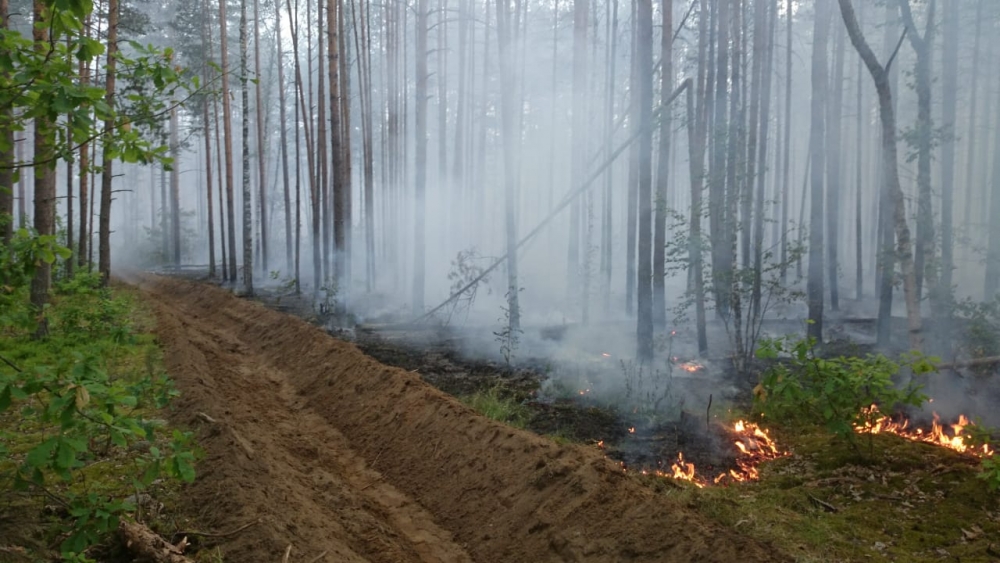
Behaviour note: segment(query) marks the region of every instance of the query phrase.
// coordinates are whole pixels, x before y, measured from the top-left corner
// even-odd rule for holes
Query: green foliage
[[[974,358],[990,357],[1000,355],[1000,296],[990,301],[978,302],[967,299],[956,304],[956,312],[964,321],[960,345],[968,355]],[[971,369],[989,373],[993,366],[978,366]]]
[[[57,284],[50,312],[50,336],[44,340],[31,339],[33,324],[27,299],[27,286],[33,265],[66,253],[49,237],[34,237],[22,229],[10,246],[0,248],[6,278],[0,294],[4,306],[0,310],[0,435],[0,481],[12,484],[6,495],[46,495],[62,504],[71,521],[59,523],[63,538],[59,549],[67,558],[83,552],[117,527],[118,519],[136,507],[103,489],[100,474],[112,466],[126,469],[114,480],[136,494],[164,477],[192,481],[194,456],[189,435],[175,430],[161,437],[163,422],[147,417],[177,394],[164,374],[156,372],[150,357],[156,347],[134,328],[133,301],[101,287],[99,275],[82,272]],[[145,371],[139,358],[146,354]]]
[[[484,391],[480,391],[463,399],[463,402],[476,411],[490,419],[499,421],[520,428],[524,428],[530,416],[529,410],[515,398],[504,391],[501,385],[496,385]]]
[[[880,404],[885,410],[898,405],[921,406],[927,399],[913,383],[899,390],[892,379],[904,366],[915,374],[934,372],[937,359],[914,353],[906,354],[897,363],[880,354],[861,357],[847,357],[823,358],[817,355],[815,338],[792,341],[788,339],[764,339],[757,352],[758,358],[775,360],[784,355],[791,357],[777,362],[766,371],[755,393],[755,406],[768,419],[795,423],[816,424],[848,442],[857,450],[856,438],[858,429],[870,428],[885,415],[869,407]]]

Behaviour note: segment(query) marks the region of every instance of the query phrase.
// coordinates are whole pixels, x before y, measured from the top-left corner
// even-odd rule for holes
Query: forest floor
[[[796,561],[806,562],[897,561],[1000,561],[1000,501],[978,476],[976,457],[884,434],[859,440],[860,452],[814,428],[771,429],[783,457],[759,464],[760,480],[703,488],[638,471],[657,468],[682,450],[704,479],[733,465],[732,434],[724,429],[739,414],[730,398],[717,398],[711,409],[691,405],[649,424],[570,388],[568,396],[554,396],[544,367],[511,370],[497,362],[466,357],[438,333],[413,341],[387,331],[326,332],[301,302],[264,295],[260,304],[208,284],[148,275],[135,280],[158,319],[157,333],[167,368],[183,395],[174,404],[173,423],[195,430],[207,456],[200,462],[198,479],[173,500],[174,526],[212,530],[221,536],[194,537],[197,560],[276,562],[290,545],[293,561]],[[508,425],[477,414],[477,397],[493,395],[524,410]],[[700,372],[692,381],[705,387],[707,377],[733,377]]]
[[[221,548],[226,561],[277,562],[291,545],[292,561],[721,561],[779,561],[792,559],[770,545],[698,512],[683,487],[668,495],[628,473],[593,446],[558,441],[487,419],[409,371],[380,364],[353,345],[330,337],[316,326],[206,284],[145,275],[136,282],[157,317],[157,337],[164,350],[165,364],[182,396],[173,404],[172,422],[195,430],[205,452],[195,484],[185,487],[172,508],[207,529],[223,532],[256,523],[242,532],[201,540]]]

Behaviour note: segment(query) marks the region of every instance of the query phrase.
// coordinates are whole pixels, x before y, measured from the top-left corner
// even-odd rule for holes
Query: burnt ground
[[[195,429],[207,456],[199,463],[199,478],[180,495],[180,510],[215,530],[233,530],[249,522],[258,522],[250,532],[215,538],[227,560],[251,563],[278,561],[289,545],[300,561],[514,561],[755,562],[788,560],[779,551],[706,519],[679,498],[656,493],[593,447],[558,442],[486,419],[404,369],[387,366],[364,354],[357,346],[333,338],[315,326],[205,284],[147,275],[135,280],[157,318],[156,332],[169,370],[181,394],[170,415],[175,423]]]

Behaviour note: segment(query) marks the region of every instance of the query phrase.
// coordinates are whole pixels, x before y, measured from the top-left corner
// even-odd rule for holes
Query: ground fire
[[[690,482],[699,487],[703,487],[709,484],[720,485],[759,479],[758,465],[765,461],[789,455],[779,450],[766,431],[760,428],[757,424],[739,420],[729,429],[733,436],[733,445],[738,451],[736,459],[737,468],[719,474],[711,479],[698,472],[694,463],[686,461],[682,452],[678,453],[677,459],[671,466],[669,471],[657,470],[643,470],[642,474],[653,474],[663,477],[669,477]]]
[[[966,428],[975,425],[964,415],[960,415],[955,423],[942,425],[938,414],[934,413],[934,418],[930,429],[916,428],[911,427],[909,420],[905,418],[895,421],[880,412],[877,405],[872,405],[863,411],[867,418],[873,422],[861,425],[854,425],[857,433],[886,433],[893,434],[909,440],[933,444],[952,449],[961,453],[967,453],[980,457],[987,457],[993,455],[994,451],[988,445],[974,446],[967,444],[964,437],[968,435]],[[950,427],[950,432],[945,429]]]

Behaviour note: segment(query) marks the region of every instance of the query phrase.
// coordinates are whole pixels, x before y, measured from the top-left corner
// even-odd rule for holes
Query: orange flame
[[[782,457],[788,454],[779,450],[766,431],[760,428],[757,424],[740,420],[735,423],[732,429],[736,436],[734,444],[740,452],[736,460],[737,469],[732,469],[726,472],[721,473],[710,481],[715,484],[724,484],[728,482],[741,482],[759,479],[759,472],[757,467],[761,462]],[[679,452],[676,462],[672,464],[670,473],[656,471],[657,475],[691,482],[699,488],[708,485],[709,481],[698,474],[694,464],[684,461],[683,453]]]
[[[872,405],[862,410],[862,413],[867,420],[863,425],[855,425],[855,431],[859,433],[890,433],[912,441],[934,444],[951,449],[961,453],[967,453],[980,457],[992,456],[994,452],[987,443],[977,448],[966,444],[964,438],[969,433],[964,429],[975,425],[964,415],[960,415],[956,423],[945,425],[941,424],[939,415],[935,412],[931,428],[928,432],[921,428],[911,429],[909,420],[904,418],[899,422],[894,421],[880,412],[877,405]],[[950,436],[944,429],[948,425],[951,429]]]

